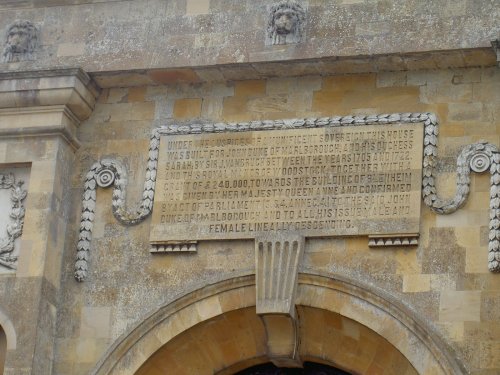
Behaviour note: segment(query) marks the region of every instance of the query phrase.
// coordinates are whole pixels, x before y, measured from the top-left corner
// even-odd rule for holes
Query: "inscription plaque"
[[[306,237],[323,236],[368,235],[418,233],[420,215],[423,124],[372,125],[302,129],[161,136],[158,166],[157,187],[154,204],[150,239],[153,244],[175,241],[251,238],[268,231],[295,231]]]

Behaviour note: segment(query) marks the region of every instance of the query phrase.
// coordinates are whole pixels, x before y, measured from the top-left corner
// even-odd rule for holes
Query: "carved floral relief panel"
[[[24,167],[16,168],[8,167],[10,168],[0,168],[0,273],[9,273],[15,271],[17,267],[21,244],[20,240],[23,230],[24,220],[26,211],[25,206],[29,181],[29,168]]]

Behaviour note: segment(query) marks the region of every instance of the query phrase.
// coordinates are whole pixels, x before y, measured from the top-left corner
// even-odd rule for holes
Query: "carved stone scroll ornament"
[[[301,5],[292,1],[283,1],[271,7],[268,23],[267,32],[268,44],[279,45],[300,42],[303,36],[303,32],[305,20],[305,12]]]
[[[35,51],[38,46],[39,36],[39,30],[32,22],[23,20],[17,20],[6,28],[5,45],[3,53],[3,62],[13,62],[29,60],[33,60]]]
[[[23,189],[24,181],[20,180],[16,182],[14,174],[0,174],[0,189],[9,189],[10,191],[11,208],[9,214],[11,221],[6,227],[7,235],[6,237],[0,239],[0,266],[10,269],[16,269],[18,257],[14,255],[15,243],[15,239],[21,236],[24,222],[25,210],[23,202],[27,195],[27,191]]]
[[[127,177],[126,170],[120,162],[116,160],[104,160],[94,163],[87,174],[84,185],[80,230],[77,248],[77,259],[75,265],[75,279],[81,282],[87,277],[89,256],[93,225],[95,216],[96,198],[96,186],[107,187],[114,185],[112,199],[112,208],[115,218],[121,223],[125,225],[134,225],[139,223],[149,216],[152,210],[156,177],[160,136],[159,129],[155,129],[152,133],[150,143],[146,174],[142,199],[139,207],[137,211],[133,212],[128,211],[125,205],[126,199],[126,193]]]
[[[437,148],[433,135],[438,135],[426,127],[426,132],[424,153],[423,184],[423,196],[425,204],[438,214],[450,214],[456,211],[465,204],[470,191],[470,175],[471,171],[480,173],[490,169],[490,208],[488,269],[493,272],[500,272],[500,154],[496,146],[486,142],[481,142],[465,146],[457,158],[457,188],[454,198],[447,200],[442,200],[436,195],[435,178],[435,171]]]
[[[435,115],[431,113],[397,113],[393,114],[344,116],[300,119],[256,121],[237,123],[194,124],[163,126],[152,131],[143,197],[139,211],[130,214],[125,208],[126,171],[118,161],[112,160],[98,162],[93,165],[86,177],[76,264],[75,269],[75,276],[78,281],[83,281],[87,275],[91,236],[94,217],[97,186],[109,186],[112,178],[114,183],[113,200],[113,212],[118,221],[126,225],[137,224],[146,218],[151,212],[153,204],[159,148],[160,136],[165,135],[280,130],[284,129],[353,126],[406,123],[424,123],[424,146],[422,191],[424,203],[438,214],[449,214],[454,212],[464,204],[469,192],[471,170],[476,171],[485,170],[484,165],[489,164],[491,177],[489,252],[489,271],[500,272],[500,155],[496,146],[483,142],[466,146],[457,158],[457,190],[455,196],[448,200],[441,199],[437,194],[435,183],[437,156],[438,123]]]

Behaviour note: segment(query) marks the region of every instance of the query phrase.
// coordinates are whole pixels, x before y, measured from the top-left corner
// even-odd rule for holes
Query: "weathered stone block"
[[[210,4],[210,0],[186,0],[186,14],[188,15],[192,15],[205,14],[209,13]]]
[[[480,302],[481,298],[481,292],[477,291],[447,291],[441,293],[439,308],[439,322],[452,322],[475,321],[480,321],[480,314],[481,306]]]
[[[175,101],[173,110],[173,114],[174,118],[182,119],[195,118],[200,116],[202,100],[197,98],[191,99],[179,99]]]
[[[417,275],[405,275],[403,278],[403,292],[424,292],[430,290],[430,275],[421,275],[415,274]]]
[[[266,81],[262,80],[250,80],[246,81],[241,81],[235,82],[234,87],[234,95],[237,96],[253,97],[258,96],[263,96],[266,92]]]

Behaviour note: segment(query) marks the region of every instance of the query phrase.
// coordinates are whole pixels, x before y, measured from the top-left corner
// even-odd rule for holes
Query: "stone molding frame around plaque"
[[[369,240],[368,245],[370,247],[382,247],[405,246],[418,246],[418,242],[419,234],[415,233],[416,234],[411,234],[403,235],[399,234],[389,235],[368,235]]]
[[[198,241],[180,242],[174,242],[176,241],[171,242],[167,241],[168,242],[156,243],[151,243],[150,254],[174,253],[196,253],[197,249]]]

